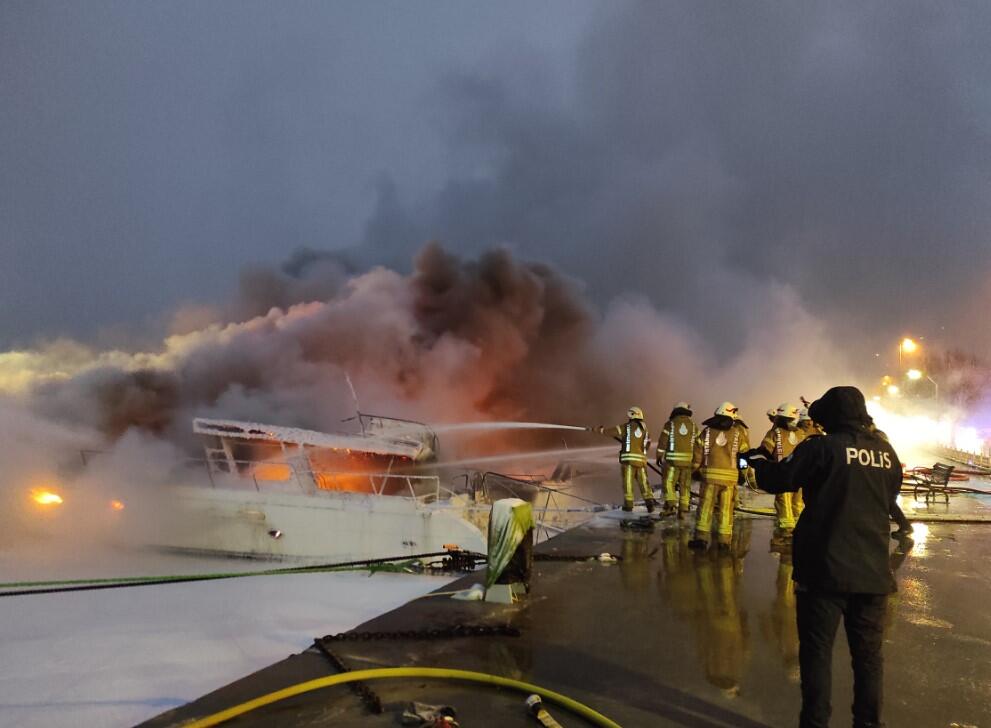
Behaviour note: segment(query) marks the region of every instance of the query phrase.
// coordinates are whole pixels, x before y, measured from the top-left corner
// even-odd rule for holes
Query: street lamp
[[[909,369],[906,373],[906,375],[909,380],[916,381],[920,380],[924,375],[920,370],[916,369]]]
[[[903,358],[903,354],[913,354],[918,350],[919,346],[914,340],[906,336],[899,344],[898,349],[898,357],[899,369],[902,369]]]

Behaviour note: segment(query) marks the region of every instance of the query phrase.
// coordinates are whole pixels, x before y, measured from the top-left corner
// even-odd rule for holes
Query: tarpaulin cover
[[[488,545],[488,567],[485,585],[487,589],[494,584],[511,560],[517,548],[534,527],[534,522],[531,504],[518,498],[497,500],[492,507],[489,524]]]

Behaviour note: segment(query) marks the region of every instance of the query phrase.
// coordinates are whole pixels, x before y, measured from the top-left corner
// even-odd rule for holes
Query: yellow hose
[[[462,680],[515,689],[530,694],[535,693],[571,711],[596,725],[608,728],[622,728],[618,724],[589,707],[564,695],[524,682],[479,672],[454,669],[437,668],[399,667],[353,671],[319,678],[294,685],[253,699],[188,723],[182,724],[182,728],[209,728],[256,709],[287,698],[322,688],[354,682],[394,678],[429,678]]]

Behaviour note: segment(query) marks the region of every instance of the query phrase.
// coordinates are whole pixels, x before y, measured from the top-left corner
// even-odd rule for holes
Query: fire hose
[[[482,564],[488,560],[486,555],[473,552],[448,550],[443,552],[436,552],[340,563],[239,572],[225,572],[201,574],[167,575],[14,582],[0,583],[0,597],[62,593],[132,587],[212,581],[248,577],[356,571],[385,564],[396,564],[401,567],[404,563],[432,557],[450,556],[455,564],[459,563],[455,557],[462,557],[461,565],[453,571],[471,572],[475,565]],[[598,559],[600,554],[541,554],[534,554],[534,561],[586,561]],[[466,568],[469,562],[473,568]]]
[[[420,559],[461,554],[469,554],[474,562],[483,562],[488,557],[478,553],[446,550],[441,552],[434,552],[337,563],[240,572],[225,572],[198,574],[79,579],[47,581],[28,581],[0,583],[0,597],[25,595],[97,590],[130,587],[221,580],[245,577],[317,573],[357,570],[399,562],[408,562]]]
[[[443,679],[464,681],[517,690],[528,694],[535,694],[568,710],[595,725],[607,728],[622,728],[619,724],[586,705],[565,695],[526,682],[479,672],[446,668],[400,667],[396,668],[382,668],[354,671],[309,680],[250,700],[185,724],[182,728],[210,728],[249,712],[285,699],[327,687],[381,679],[410,678]]]

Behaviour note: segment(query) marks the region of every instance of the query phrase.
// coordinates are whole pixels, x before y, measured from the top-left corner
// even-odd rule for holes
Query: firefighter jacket
[[[699,433],[698,427],[686,410],[675,410],[670,418],[666,423],[657,444],[657,460],[676,466],[687,467],[691,466],[695,441]]]
[[[645,467],[647,463],[647,457],[650,447],[650,440],[646,424],[641,420],[628,420],[625,424],[612,427],[600,427],[596,429],[601,433],[613,437],[620,441],[619,459],[622,464],[636,465]]]
[[[825,427],[827,435],[805,439],[781,464],[757,458],[751,461],[756,473],[758,487],[773,493],[792,492],[801,487],[804,493],[805,509],[795,528],[793,540],[794,582],[808,590],[847,593],[887,594],[897,590],[889,560],[889,517],[901,485],[902,471],[898,457],[887,441],[867,428],[867,415],[862,393],[851,387],[838,387],[830,390],[812,405],[817,409],[815,419]]]
[[[803,441],[807,436],[802,430],[795,428],[790,428],[780,424],[777,424],[766,433],[760,447],[768,454],[773,461],[780,462],[790,455],[797,445]]]
[[[747,430],[745,426],[727,416],[717,415],[703,422],[704,427],[696,439],[693,454],[692,469],[699,471],[701,478],[704,482],[735,486],[739,479],[738,456],[750,449]]]

